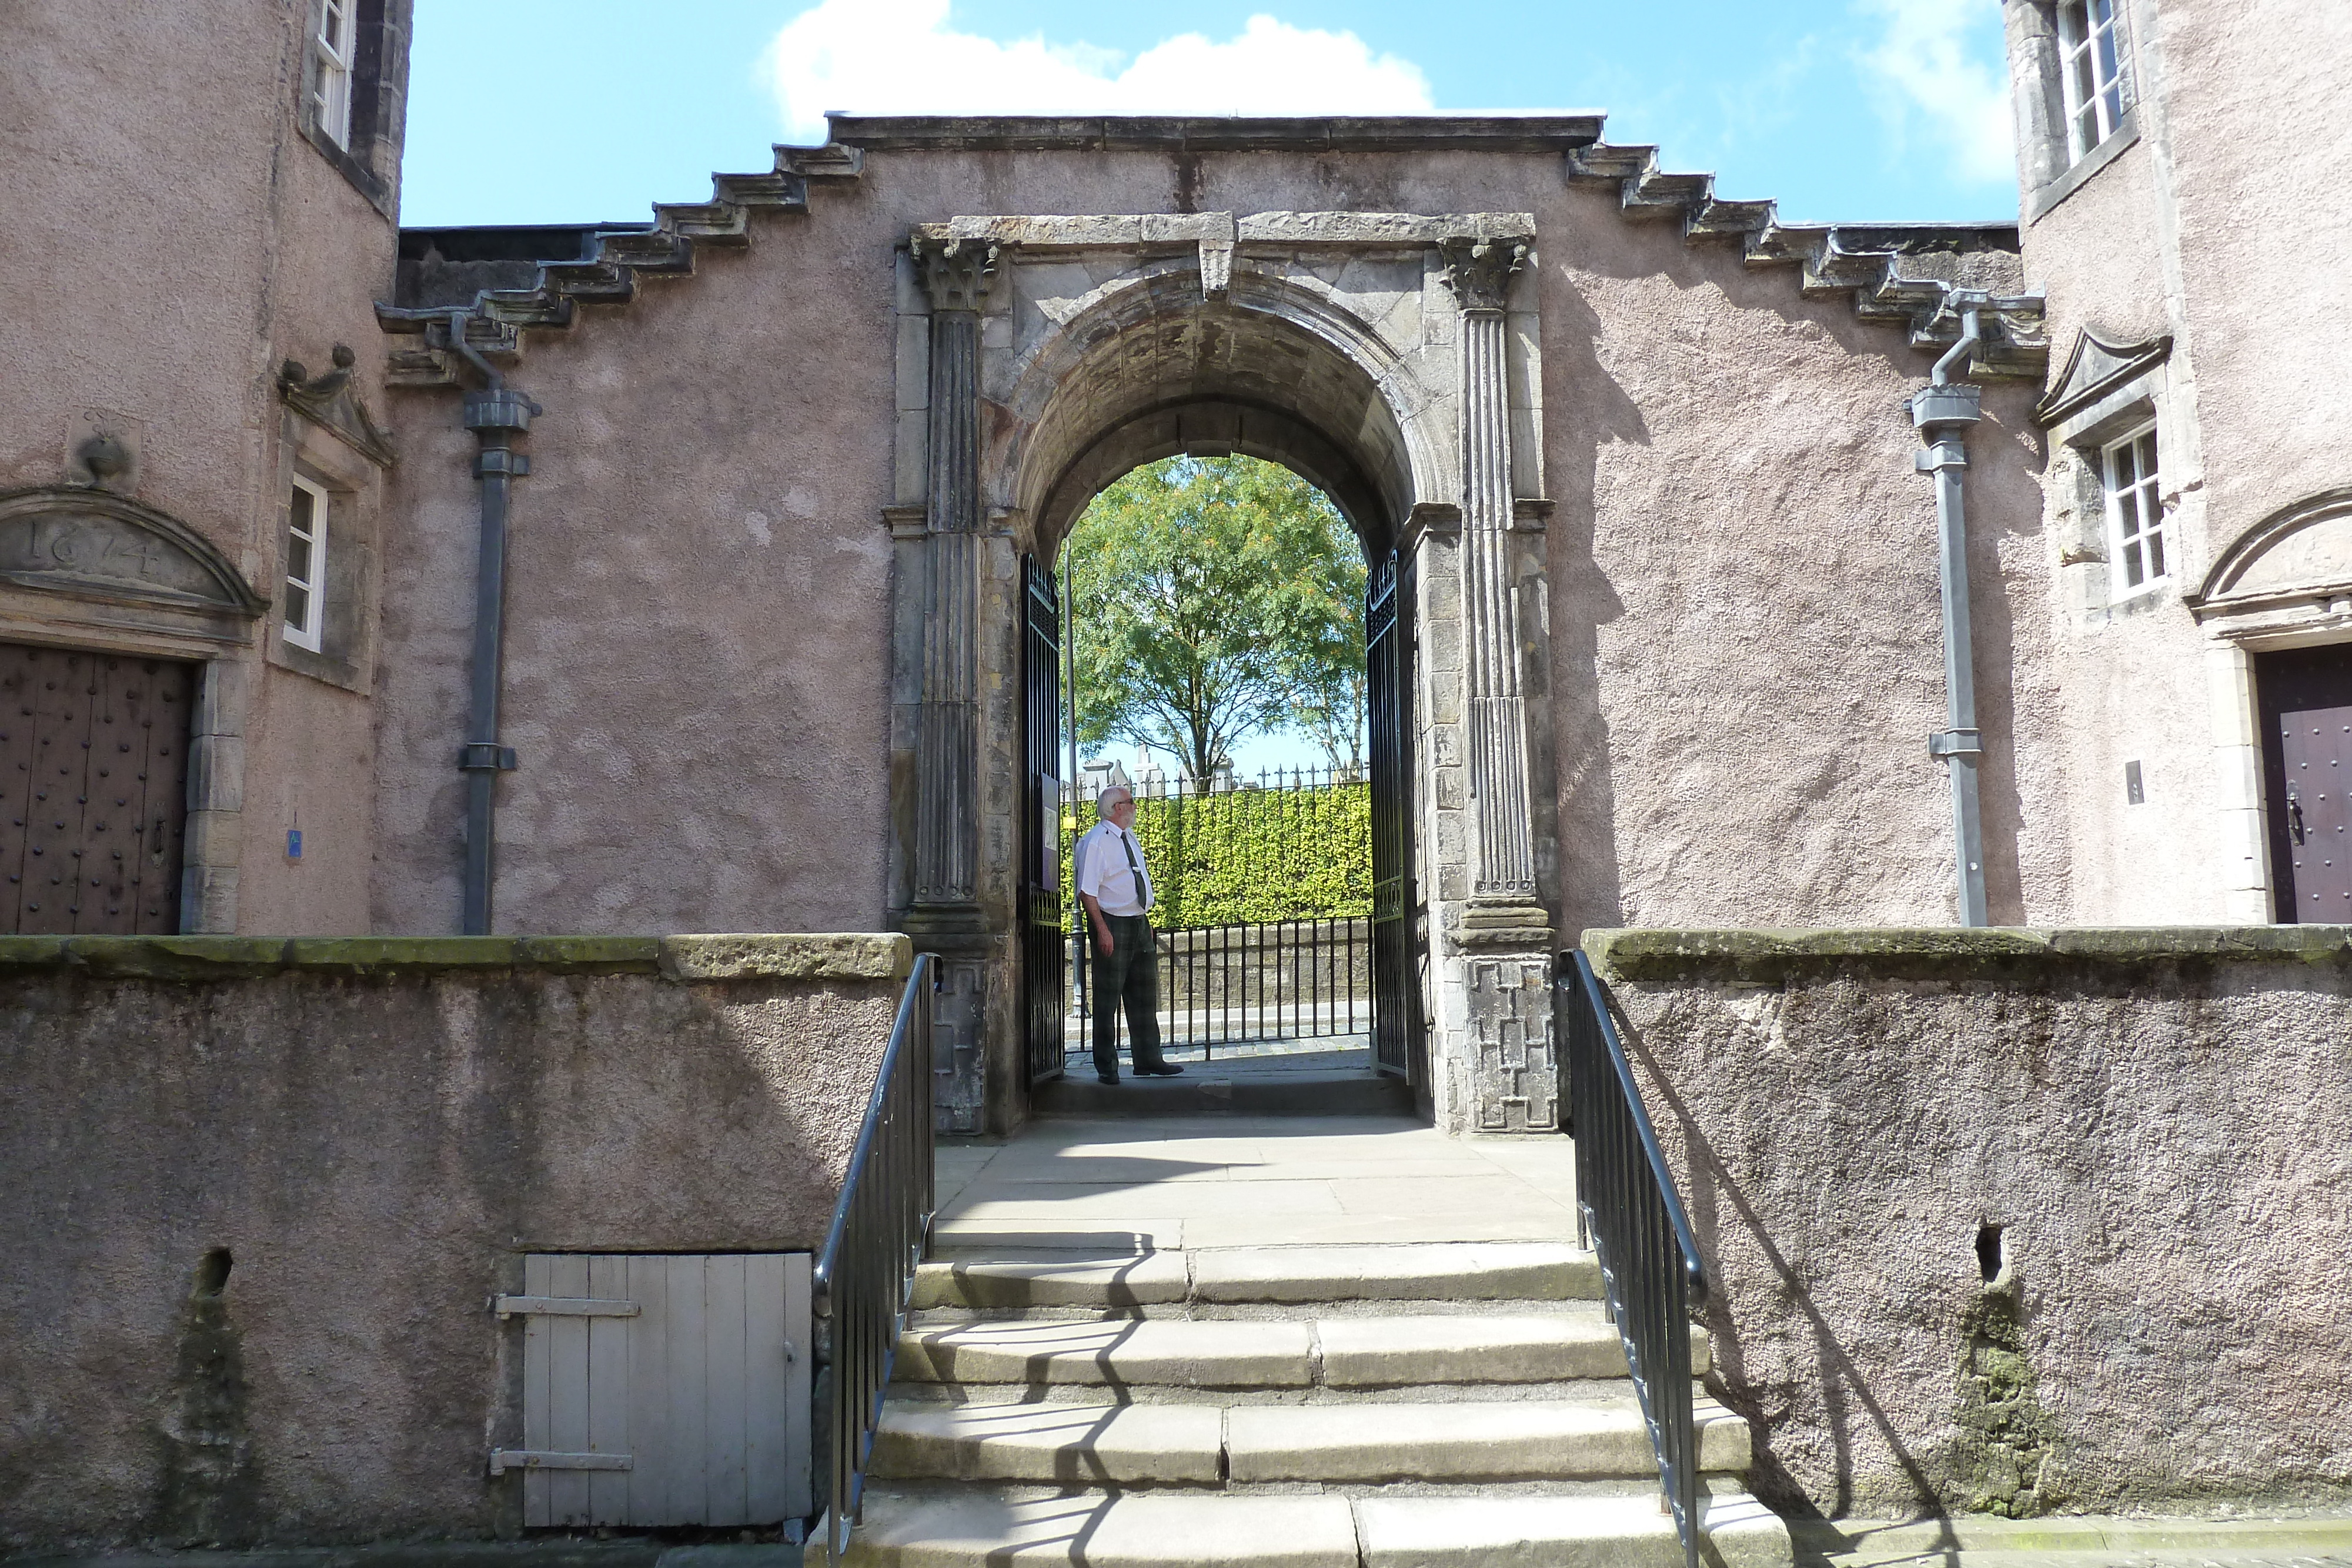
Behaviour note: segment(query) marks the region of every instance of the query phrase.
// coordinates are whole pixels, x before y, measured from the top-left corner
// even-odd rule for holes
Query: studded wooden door
[[[1370,825],[1373,880],[1372,953],[1374,1062],[1379,1070],[1405,1078],[1426,1098],[1425,1038],[1420,1013],[1420,942],[1417,936],[1418,893],[1414,873],[1412,679],[1413,576],[1412,562],[1393,554],[1373,567],[1367,588],[1367,695],[1370,774]]]
[[[0,932],[26,935],[169,934],[177,931],[189,737],[197,665],[173,661],[0,643]]]
[[[1023,929],[1024,1069],[1027,1083],[1034,1085],[1063,1075],[1068,947],[1060,852],[1062,799],[1062,702],[1058,588],[1054,575],[1026,555],[1023,559],[1024,617],[1024,663],[1025,777],[1021,888]]]
[[[2276,915],[2283,923],[2352,924],[2352,644],[2259,654],[2257,667],[2263,732]]]

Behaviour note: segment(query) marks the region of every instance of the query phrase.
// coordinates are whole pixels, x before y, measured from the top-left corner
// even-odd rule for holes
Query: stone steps
[[[931,1493],[895,1491],[878,1483],[847,1561],[863,1568],[1013,1568],[1022,1564],[1086,1564],[1089,1568],[1191,1568],[1198,1563],[1252,1568],[1680,1568],[1684,1556],[1670,1517],[1661,1512],[1654,1491],[1591,1496],[1425,1496],[1250,1495],[1097,1492],[1054,1495],[979,1488]],[[1789,1568],[1790,1551],[1784,1524],[1743,1494],[1727,1493],[1702,1503],[1711,1544],[1706,1561],[1730,1568]]]
[[[1597,1300],[1601,1281],[1590,1254],[1558,1243],[1297,1244],[1182,1249],[1140,1227],[1092,1229],[1076,1221],[951,1235],[921,1268],[869,1469],[870,1482],[847,1562],[919,1568],[990,1568],[1029,1562],[1138,1568],[1195,1563],[1349,1568],[1572,1568],[1584,1564],[1680,1564],[1681,1546],[1656,1494],[1655,1462],[1618,1334]],[[1700,1394],[1700,1453],[1715,1531],[1708,1558],[1742,1568],[1788,1568],[1787,1528],[1737,1488],[1752,1455],[1748,1424]],[[1694,1373],[1707,1369],[1706,1336],[1693,1329]]]
[[[1627,1367],[1616,1330],[1593,1312],[1295,1319],[1022,1318],[911,1323],[899,1339],[895,1375],[906,1382],[1046,1386],[1069,1384],[1193,1388],[1389,1388],[1421,1385],[1524,1384],[1625,1377]],[[1694,1373],[1707,1370],[1706,1336],[1693,1332]]]
[[[1404,1400],[1330,1405],[1285,1404],[894,1404],[886,1410],[872,1462],[874,1475],[895,1479],[1046,1483],[1066,1486],[1235,1486],[1294,1482],[1337,1486],[1412,1481],[1454,1484],[1639,1478],[1656,1473],[1640,1408],[1628,1391],[1613,1398],[1583,1401],[1538,1400],[1471,1404]],[[1750,1460],[1747,1424],[1718,1409],[1701,1427],[1701,1468],[1716,1473],[1743,1469]]]
[[[1591,1254],[1569,1247],[1535,1243],[1232,1248],[1189,1250],[1100,1248],[1079,1245],[1002,1247],[976,1254],[950,1252],[919,1265],[913,1303],[918,1308],[950,1306],[1014,1308],[1056,1305],[1124,1307],[1181,1303],[1252,1304],[1323,1303],[1348,1301],[1598,1301],[1602,1293],[1599,1270]]]

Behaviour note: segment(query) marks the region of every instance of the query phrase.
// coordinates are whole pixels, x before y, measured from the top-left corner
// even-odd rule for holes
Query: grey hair
[[[1099,820],[1108,821],[1117,800],[1130,800],[1134,799],[1132,790],[1124,786],[1114,785],[1106,789],[1098,795],[1094,806]]]

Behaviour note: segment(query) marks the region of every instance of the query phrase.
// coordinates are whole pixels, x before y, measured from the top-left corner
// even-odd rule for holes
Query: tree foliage
[[[1079,742],[1090,747],[1115,740],[1171,755],[1195,779],[1208,778],[1250,736],[1297,722],[1330,751],[1335,766],[1360,763],[1363,669],[1363,559],[1345,521],[1320,491],[1284,467],[1243,456],[1166,459],[1131,471],[1097,497],[1074,528],[1067,550]]]

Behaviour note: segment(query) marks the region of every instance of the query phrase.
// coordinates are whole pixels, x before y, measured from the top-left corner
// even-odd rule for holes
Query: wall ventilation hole
[[[216,1298],[223,1294],[233,1266],[232,1253],[226,1247],[206,1249],[194,1270],[194,1291],[199,1297]]]
[[[1980,1225],[1976,1239],[1976,1252],[1982,1280],[1989,1283],[1998,1280],[2005,1265],[2004,1227],[1999,1224],[1988,1222]]]

